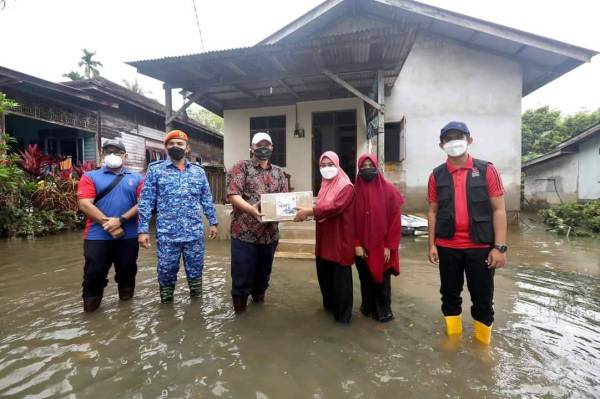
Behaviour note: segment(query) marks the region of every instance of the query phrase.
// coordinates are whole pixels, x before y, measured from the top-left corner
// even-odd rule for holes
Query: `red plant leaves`
[[[95,161],[83,161],[85,162],[80,162],[75,166],[73,167],[75,171],[79,177],[80,179],[84,174],[85,172],[92,171],[96,169],[97,169],[97,165]]]
[[[32,145],[28,145],[25,151],[19,151],[20,157],[18,161],[21,168],[29,175],[34,178],[37,178],[41,176],[43,172],[43,168],[48,165],[50,160],[48,156],[44,152],[38,148],[37,144]]]

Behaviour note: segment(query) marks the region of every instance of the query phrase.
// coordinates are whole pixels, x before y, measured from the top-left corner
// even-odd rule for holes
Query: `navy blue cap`
[[[452,121],[448,123],[441,129],[440,138],[440,139],[448,132],[453,130],[457,130],[462,132],[466,134],[466,135],[470,135],[470,132],[466,124],[462,122],[456,121]]]
[[[110,140],[111,139],[104,141],[104,143],[102,145],[102,149],[104,149],[108,147],[114,147],[119,149],[124,152],[126,152],[126,148],[122,141],[118,140]]]

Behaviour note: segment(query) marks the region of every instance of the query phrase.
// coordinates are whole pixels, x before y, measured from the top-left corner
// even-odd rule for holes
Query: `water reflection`
[[[209,243],[202,299],[190,300],[184,278],[179,281],[174,304],[159,305],[153,254],[143,250],[135,299],[119,303],[112,280],[99,313],[83,315],[79,298],[82,261],[80,235],[70,234],[35,241],[8,241],[0,243],[0,315],[0,396],[12,398],[33,397],[122,397],[126,398],[235,397],[277,398],[284,397],[463,397],[599,397],[600,358],[600,250],[591,239],[565,241],[538,229],[511,232],[510,267],[496,274],[496,321],[492,347],[488,350],[471,341],[470,315],[464,315],[465,335],[451,346],[444,335],[440,313],[438,271],[424,261],[426,240],[403,240],[401,277],[393,280],[393,309],[397,320],[383,325],[361,316],[358,310],[358,278],[355,274],[355,311],[352,326],[337,326],[321,309],[319,289],[311,261],[277,260],[266,304],[249,306],[249,312],[236,318],[231,309],[229,295],[228,246],[224,243]]]

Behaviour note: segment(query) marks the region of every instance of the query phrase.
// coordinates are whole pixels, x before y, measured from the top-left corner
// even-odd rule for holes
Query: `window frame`
[[[406,158],[406,118],[402,117],[399,121],[386,121],[384,125],[390,125],[395,124],[399,125],[398,128],[398,137],[397,160],[395,156],[393,160],[391,160],[386,156],[384,162],[399,163],[403,162]],[[392,140],[387,140],[387,137],[384,142],[384,146],[387,150],[388,143]],[[388,132],[387,128],[384,132],[384,134]]]

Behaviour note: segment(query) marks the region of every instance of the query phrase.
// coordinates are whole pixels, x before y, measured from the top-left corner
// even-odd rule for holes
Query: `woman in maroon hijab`
[[[351,319],[353,298],[352,277],[352,271],[351,266],[354,261],[354,188],[346,173],[340,168],[338,155],[328,150],[320,158],[319,165],[322,178],[322,183],[314,208],[298,208],[294,221],[303,221],[310,216],[314,216],[316,223],[316,244],[315,248],[317,275],[325,309],[332,312],[336,321],[344,323],[349,323]]]
[[[391,290],[390,275],[399,275],[399,246],[401,234],[401,206],[404,200],[399,191],[383,177],[378,169],[377,160],[373,154],[364,154],[359,158],[358,163],[359,170],[356,182],[355,215],[355,223],[356,239],[355,244],[356,264],[361,284],[362,305],[360,309],[363,314],[382,322],[387,322],[394,318],[391,308]]]

